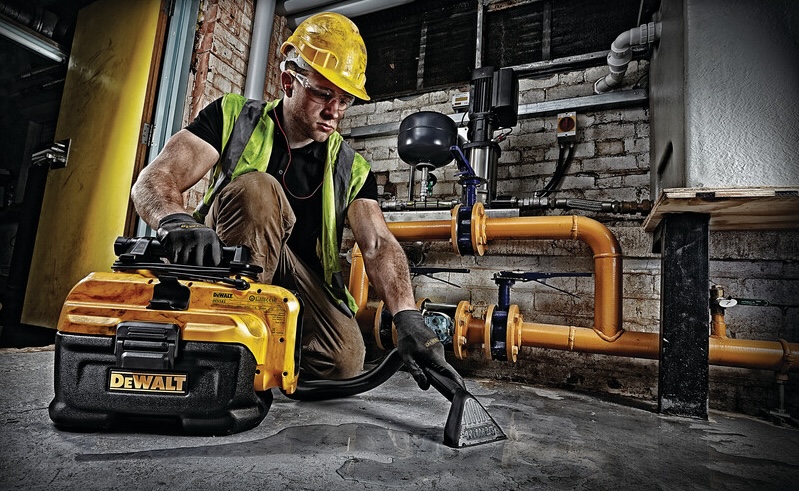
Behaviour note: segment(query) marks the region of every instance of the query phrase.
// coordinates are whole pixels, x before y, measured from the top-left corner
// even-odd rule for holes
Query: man
[[[330,379],[352,378],[362,372],[365,353],[364,341],[354,317],[355,303],[345,288],[338,260],[345,217],[363,254],[367,275],[393,317],[398,333],[398,349],[408,369],[420,387],[427,390],[429,381],[421,367],[436,370],[464,385],[456,371],[445,361],[443,347],[416,308],[405,253],[388,229],[377,201],[377,185],[368,163],[348,146],[336,131],[339,122],[356,97],[369,100],[365,87],[366,48],[357,28],[347,17],[333,13],[321,13],[304,20],[280,49],[286,59],[281,65],[282,98],[259,107],[234,94],[228,94],[203,109],[195,120],[171,138],[157,158],[143,170],[132,190],[132,199],[140,216],[153,227],[174,262],[213,266],[220,262],[222,244],[248,246],[254,262],[265,269],[258,280],[298,291],[305,304],[301,365],[307,376]],[[194,217],[186,213],[182,194],[213,169],[214,179]],[[241,130],[235,123],[249,114],[255,129]]]

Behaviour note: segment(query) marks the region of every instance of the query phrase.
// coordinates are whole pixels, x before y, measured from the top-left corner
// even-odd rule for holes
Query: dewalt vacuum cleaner
[[[49,407],[49,416],[59,428],[84,431],[109,429],[131,421],[172,425],[189,434],[220,435],[248,430],[260,424],[271,406],[273,388],[296,400],[317,400],[343,397],[361,393],[382,384],[403,365],[396,348],[388,353],[377,367],[353,379],[300,381],[300,344],[302,325],[302,301],[295,293],[281,287],[255,282],[261,267],[250,264],[248,250],[241,246],[224,249],[222,267],[199,267],[168,263],[162,245],[153,237],[131,238],[119,237],[114,244],[116,259],[110,272],[93,272],[75,285],[65,300],[57,327],[54,375],[55,396]],[[504,439],[504,433],[476,399],[455,381],[428,370],[431,384],[452,402],[443,442],[450,447],[462,447]]]

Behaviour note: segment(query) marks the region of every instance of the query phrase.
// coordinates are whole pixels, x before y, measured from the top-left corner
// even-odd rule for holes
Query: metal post
[[[709,215],[694,213],[666,214],[661,223],[662,270],[659,385],[658,390],[658,411],[664,414],[708,419],[709,292],[708,288],[709,268]]]

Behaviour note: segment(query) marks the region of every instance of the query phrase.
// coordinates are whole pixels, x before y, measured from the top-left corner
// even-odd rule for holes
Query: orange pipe
[[[622,258],[620,245],[610,230],[597,221],[582,216],[492,218],[476,213],[483,209],[475,207],[472,218],[472,243],[477,246],[486,245],[488,240],[503,239],[564,239],[579,240],[587,244],[593,253],[595,282],[594,328],[589,328],[521,322],[521,345],[525,346],[652,359],[659,359],[660,334],[656,333],[625,331],[622,327]],[[784,373],[799,367],[799,343],[730,339],[725,336],[726,326],[718,316],[714,316],[714,334],[709,339],[708,364],[744,368],[773,370]],[[452,220],[397,222],[388,223],[389,229],[399,241],[427,240],[451,240],[457,217],[454,213]],[[368,282],[362,260],[354,254],[349,288],[357,300],[367,298]],[[486,320],[468,316],[464,336],[457,341],[463,347],[485,342]]]
[[[660,333],[624,331],[614,342],[610,343],[601,338],[595,330],[581,327],[530,323],[522,323],[521,342],[523,346],[650,359],[659,359],[659,349]],[[799,344],[776,341],[765,341],[722,338],[710,336],[708,362],[711,365],[778,371],[795,368],[799,365],[796,358],[789,354],[799,350]]]
[[[523,322],[521,330],[521,345],[526,346],[601,354],[605,354],[650,359],[659,359],[659,333],[621,331],[613,342],[609,342],[600,336],[598,332],[592,329],[572,326],[542,324]]]
[[[799,343],[789,343],[782,341],[768,341],[724,338],[711,336],[709,340],[709,363],[715,365],[746,368],[763,369],[786,372],[799,366],[799,361],[794,354],[799,348]]]
[[[429,240],[447,240],[450,238],[451,224],[451,220],[436,220],[429,221],[391,222],[387,223],[389,229],[396,238],[400,241],[410,241],[426,239]]]
[[[357,307],[355,318],[362,331],[368,333],[372,330],[375,320],[376,313],[374,308],[367,307],[369,287],[369,281],[366,272],[362,254],[356,242],[352,249],[352,260],[349,280],[348,289],[353,297]]]
[[[480,237],[473,237],[473,242],[484,245],[488,240],[499,239],[562,239],[581,240],[593,251],[595,283],[594,327],[601,338],[612,341],[622,333],[622,313],[621,309],[622,287],[622,261],[621,248],[617,240],[610,230],[602,224],[592,219],[580,216],[496,218],[478,217],[473,213],[474,230],[485,233]],[[432,240],[450,239],[455,217],[449,221],[389,222],[389,229],[397,239],[406,241],[427,239]]]
[[[351,255],[352,259],[348,288],[355,301],[359,312],[363,310],[367,303],[368,293],[368,280],[361,251],[356,243],[353,247]]]
[[[594,328],[600,337],[608,341],[613,341],[623,333],[621,304],[622,294],[622,259],[621,248],[616,238],[606,226],[589,218],[577,216],[547,217],[526,217],[495,219],[486,219],[485,234],[487,240],[502,239],[564,239],[579,240],[587,244],[593,252],[595,281],[594,286],[595,297],[594,306]]]
[[[714,285],[710,290],[711,331],[711,335],[722,338],[726,338],[726,324],[724,316],[726,310],[718,304],[718,300],[724,296],[724,289],[719,285]]]

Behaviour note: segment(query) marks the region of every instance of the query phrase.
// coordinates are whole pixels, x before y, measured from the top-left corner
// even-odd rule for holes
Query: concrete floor
[[[487,380],[467,380],[468,387],[505,431],[507,440],[457,450],[442,445],[443,427],[450,405],[436,390],[420,391],[406,372],[399,372],[378,389],[346,399],[322,402],[296,402],[278,393],[266,418],[256,429],[225,437],[192,437],[180,435],[140,433],[136,427],[113,433],[70,433],[53,428],[46,409],[53,396],[53,350],[0,350],[0,489],[162,490],[381,489],[545,489],[778,490],[795,489],[799,480],[799,430],[738,415],[712,412],[709,421],[660,416],[649,409],[604,401],[588,395]]]

